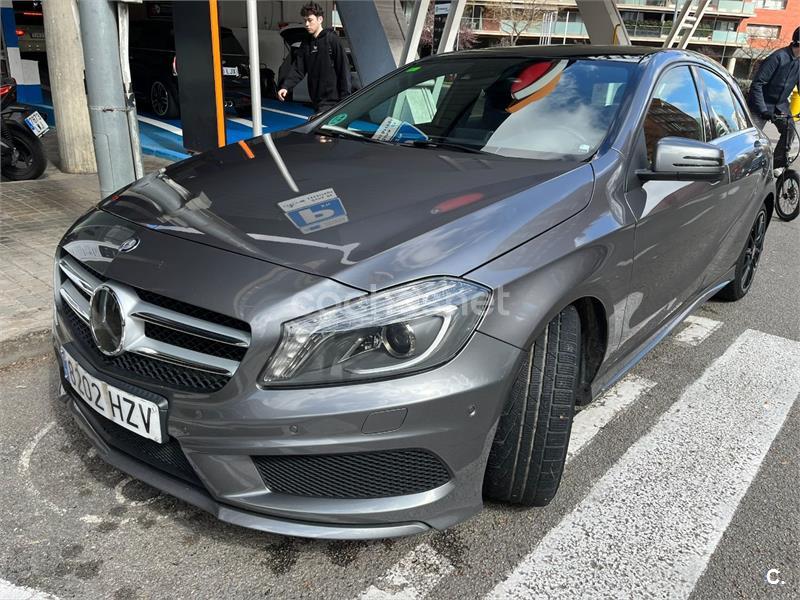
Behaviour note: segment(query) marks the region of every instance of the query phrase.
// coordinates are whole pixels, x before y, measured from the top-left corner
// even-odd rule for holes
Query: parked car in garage
[[[130,61],[132,82],[137,101],[148,107],[158,116],[164,118],[176,118],[180,115],[177,71],[178,67],[175,46],[174,31],[171,19],[149,19],[130,22]],[[249,61],[246,53],[229,28],[220,27],[220,38],[222,58],[224,102],[226,108],[231,108],[245,117],[251,115]],[[262,73],[262,86],[269,77],[266,69]]]
[[[46,50],[42,7],[40,1],[17,1],[13,3],[16,32],[20,54],[30,58],[40,60],[44,58]]]
[[[477,513],[486,498],[533,507],[553,500],[564,469],[574,412],[608,389],[701,303],[713,297],[737,301],[753,287],[775,199],[769,140],[753,124],[739,89],[721,65],[691,51],[581,45],[508,47],[444,54],[404,66],[299,128],[270,137],[257,137],[189,158],[121,189],[78,220],[59,243],[56,257],[54,342],[70,412],[105,461],[230,523],[283,534],[327,538],[380,538],[444,529]]]

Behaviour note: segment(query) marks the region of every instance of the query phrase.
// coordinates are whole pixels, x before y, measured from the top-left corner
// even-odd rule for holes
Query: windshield
[[[317,128],[318,133],[354,134],[377,141],[423,146],[446,146],[519,158],[580,160],[592,155],[605,137],[616,115],[636,65],[630,62],[605,58],[553,59],[510,57],[471,57],[426,60],[399,73],[345,104]]]
[[[221,27],[221,48],[222,54],[237,54],[244,55],[245,52],[241,45],[234,35],[232,31]]]

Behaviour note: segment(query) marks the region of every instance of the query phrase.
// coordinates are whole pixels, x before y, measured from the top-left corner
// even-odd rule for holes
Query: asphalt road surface
[[[524,510],[490,503],[480,515],[448,531],[395,540],[368,542],[320,542],[274,536],[220,523],[203,512],[145,486],[101,462],[56,397],[58,385],[54,359],[48,355],[0,370],[0,598],[368,598],[607,598],[776,599],[800,597],[800,324],[800,220],[793,223],[772,222],[765,252],[752,292],[739,303],[708,302],[661,344],[611,392],[577,416],[565,478],[556,498],[548,508]]]

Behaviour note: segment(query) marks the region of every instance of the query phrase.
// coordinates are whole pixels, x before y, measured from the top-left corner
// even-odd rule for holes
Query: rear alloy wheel
[[[787,170],[783,176],[775,205],[775,212],[780,219],[786,221],[790,221],[796,218],[800,212],[800,174],[793,170]]]
[[[176,97],[169,84],[166,84],[159,80],[154,80],[151,85],[149,98],[152,111],[159,117],[164,118],[176,118],[179,112]]]
[[[762,205],[758,212],[748,237],[744,248],[736,264],[735,277],[730,283],[717,294],[720,299],[734,301],[741,299],[747,294],[752,285],[763,251],[768,221],[766,205]]]
[[[573,418],[580,371],[581,341],[580,317],[574,306],[570,306],[557,315],[537,339],[522,366],[501,414],[490,453],[484,479],[484,494],[487,498],[529,506],[548,505],[557,492],[565,463]]]

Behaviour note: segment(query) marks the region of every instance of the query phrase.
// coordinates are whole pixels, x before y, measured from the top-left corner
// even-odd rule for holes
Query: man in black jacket
[[[767,122],[773,121],[780,134],[780,139],[775,150],[774,164],[775,168],[786,167],[786,151],[787,141],[790,130],[784,117],[790,113],[789,98],[794,88],[800,84],[800,26],[793,33],[791,45],[773,52],[760,66],[750,88],[748,103],[757,125],[763,129]]]
[[[324,112],[350,93],[349,66],[346,53],[333,29],[323,29],[322,25],[324,14],[322,9],[317,3],[309,2],[300,10],[309,36],[302,42],[291,70],[284,80],[278,93],[278,97],[282,102],[290,91],[307,75],[309,94],[316,112]]]

